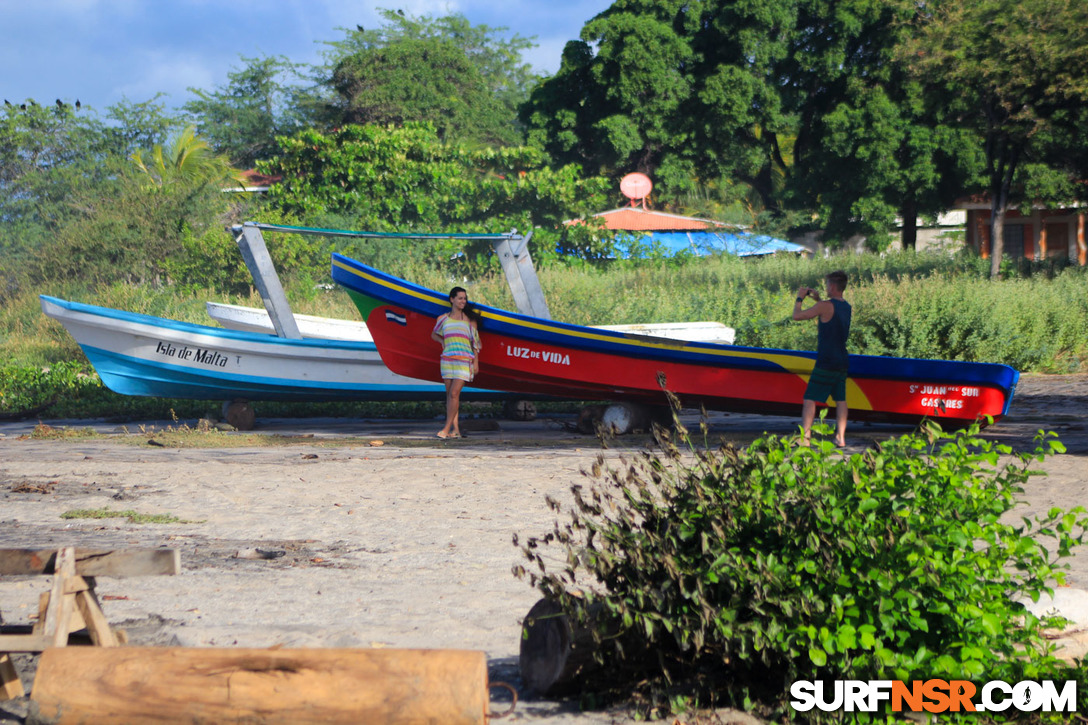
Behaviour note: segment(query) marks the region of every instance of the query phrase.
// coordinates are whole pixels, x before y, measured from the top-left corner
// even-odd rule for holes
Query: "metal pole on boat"
[[[264,239],[258,226],[252,222],[247,222],[242,225],[232,227],[239,248],[265,305],[278,336],[289,339],[303,339],[300,332],[267,249]]]
[[[512,232],[509,236],[492,242],[494,250],[501,264],[519,312],[523,314],[550,320],[550,313],[529,252],[528,245],[532,232],[524,236]]]

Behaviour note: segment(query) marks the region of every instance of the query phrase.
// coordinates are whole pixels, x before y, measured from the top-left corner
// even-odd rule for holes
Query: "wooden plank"
[[[66,646],[69,633],[69,621],[75,608],[74,595],[69,595],[64,593],[70,577],[74,576],[74,564],[75,558],[74,547],[65,547],[58,551],[55,566],[55,571],[49,600],[45,613],[44,636],[52,638],[52,645],[56,647]]]
[[[486,657],[484,652],[457,650],[158,648],[135,647],[97,648],[66,647],[46,650],[41,656],[31,696],[41,721],[57,725],[92,722],[98,725],[140,725],[146,723],[203,723],[250,722],[265,725],[299,725],[305,723],[356,723],[478,725],[486,723],[489,700]]]
[[[75,573],[84,576],[109,576],[118,577],[152,575],[177,575],[180,571],[180,551],[173,549],[135,549],[119,550],[75,549]],[[0,575],[45,575],[54,573],[57,549],[0,549]]]
[[[9,654],[5,652],[0,652],[0,701],[24,696],[25,692],[20,679]]]
[[[95,596],[92,589],[78,592],[74,595],[79,613],[95,645],[105,647],[114,647],[119,646],[119,642],[111,630]]]
[[[33,634],[6,634],[0,636],[0,652],[40,652],[51,646],[52,642],[52,638],[41,635]]]

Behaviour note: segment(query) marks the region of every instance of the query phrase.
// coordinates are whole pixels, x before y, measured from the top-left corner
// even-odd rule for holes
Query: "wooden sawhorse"
[[[95,590],[95,576],[109,576],[176,575],[180,570],[180,552],[171,549],[97,550],[64,547],[59,549],[0,549],[0,575],[53,575],[52,588],[40,596],[38,619],[29,634],[0,634],[0,700],[23,696],[24,690],[10,657],[11,652],[40,652],[47,648],[67,646],[70,633],[86,629],[93,645],[111,647],[125,644],[124,632],[111,630],[102,612]]]

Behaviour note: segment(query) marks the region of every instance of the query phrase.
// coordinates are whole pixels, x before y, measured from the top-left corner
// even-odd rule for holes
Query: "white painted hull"
[[[223,400],[235,399],[305,401],[382,400],[443,400],[445,395],[444,385],[397,375],[386,368],[372,343],[343,340],[289,340],[266,334],[220,329],[41,296],[42,312],[59,321],[80,345],[109,389],[122,394],[154,397]],[[489,391],[466,389],[467,397],[500,396]]]

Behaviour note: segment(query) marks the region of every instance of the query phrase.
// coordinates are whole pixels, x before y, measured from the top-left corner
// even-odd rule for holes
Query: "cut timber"
[[[25,694],[20,678],[16,670],[9,654],[5,652],[0,652],[0,701],[20,697]]]
[[[116,550],[74,549],[74,573],[81,576],[110,576],[117,577],[155,575],[177,575],[180,571],[180,551],[172,549],[142,549]],[[55,573],[58,549],[0,549],[0,575],[46,575]]]
[[[138,725],[149,723],[260,723],[266,725],[316,723],[407,723],[485,724],[489,700],[486,657],[483,652],[450,650],[137,648],[66,648],[47,649],[42,655],[31,694],[31,716],[48,723],[94,723],[98,725]]]
[[[571,626],[571,622],[558,603],[553,600],[541,599],[531,608],[524,621],[519,656],[519,669],[522,681],[527,689],[542,695],[554,695],[567,693],[577,689],[579,677],[600,668],[594,657],[596,649],[592,630],[588,627]]]
[[[253,429],[255,424],[255,412],[246,400],[236,400],[224,404],[223,415],[226,421],[236,429],[242,431],[248,431]]]

